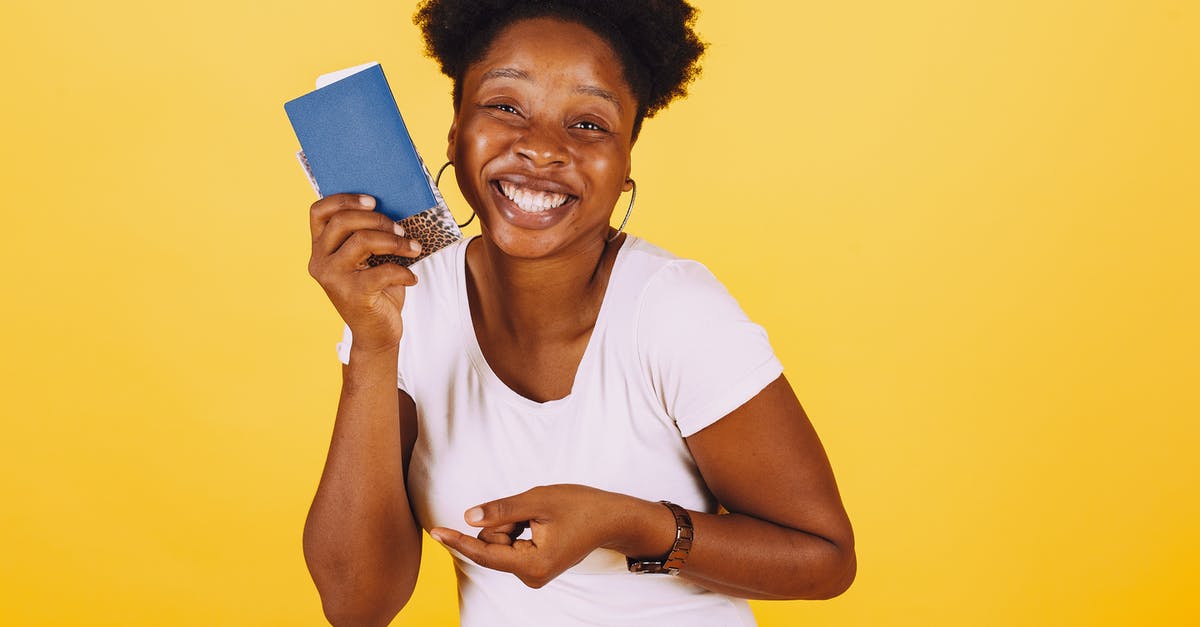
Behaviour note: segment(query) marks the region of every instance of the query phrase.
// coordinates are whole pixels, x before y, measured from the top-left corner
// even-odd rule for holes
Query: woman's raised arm
[[[408,269],[389,263],[370,268],[365,261],[373,254],[416,255],[420,249],[384,216],[372,211],[373,198],[341,193],[315,202],[310,211],[313,245],[309,268],[355,336],[348,363],[343,369],[343,384],[326,464],[304,528],[303,544],[306,561],[321,597],[325,614],[333,625],[386,625],[410,598],[420,565],[421,533],[411,511],[405,483],[407,465],[417,433],[416,410],[412,398],[397,388],[398,346],[402,333],[401,310],[406,288],[417,280]]]

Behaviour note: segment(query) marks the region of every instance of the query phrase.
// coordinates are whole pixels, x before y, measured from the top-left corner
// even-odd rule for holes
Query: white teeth
[[[500,181],[500,187],[505,196],[515,203],[523,211],[531,213],[541,212],[563,205],[570,197],[565,194],[528,189],[509,182]]]

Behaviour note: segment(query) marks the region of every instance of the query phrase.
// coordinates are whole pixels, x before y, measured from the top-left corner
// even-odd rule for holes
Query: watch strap
[[[653,560],[638,560],[627,556],[627,562],[630,572],[641,574],[654,573],[665,573],[676,576],[684,564],[692,546],[694,535],[694,531],[690,515],[684,508],[665,500],[659,502],[668,508],[673,514],[676,524],[676,533],[675,540],[669,552],[661,558]]]

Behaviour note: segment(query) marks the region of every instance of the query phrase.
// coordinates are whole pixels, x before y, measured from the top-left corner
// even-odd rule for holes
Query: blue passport
[[[381,66],[376,63],[338,79],[305,95],[285,103],[284,107],[302,147],[301,162],[311,173],[310,179],[320,196],[349,192],[370,194],[377,199],[376,210],[397,221],[437,207],[439,203],[428,173],[413,144]]]

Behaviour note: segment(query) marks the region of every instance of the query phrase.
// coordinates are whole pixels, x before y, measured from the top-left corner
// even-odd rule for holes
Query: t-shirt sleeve
[[[637,324],[637,344],[640,358],[656,395],[685,438],[710,425],[751,399],[782,374],[783,369],[770,344],[765,330],[747,317],[739,305],[712,273],[699,262],[677,259],[654,274],[642,295]]]
[[[350,355],[353,339],[351,330],[348,325],[344,325],[343,336],[341,341],[336,344],[337,355],[342,364],[348,365],[350,360]],[[398,362],[397,375],[397,387],[407,392],[402,371],[402,360]]]

